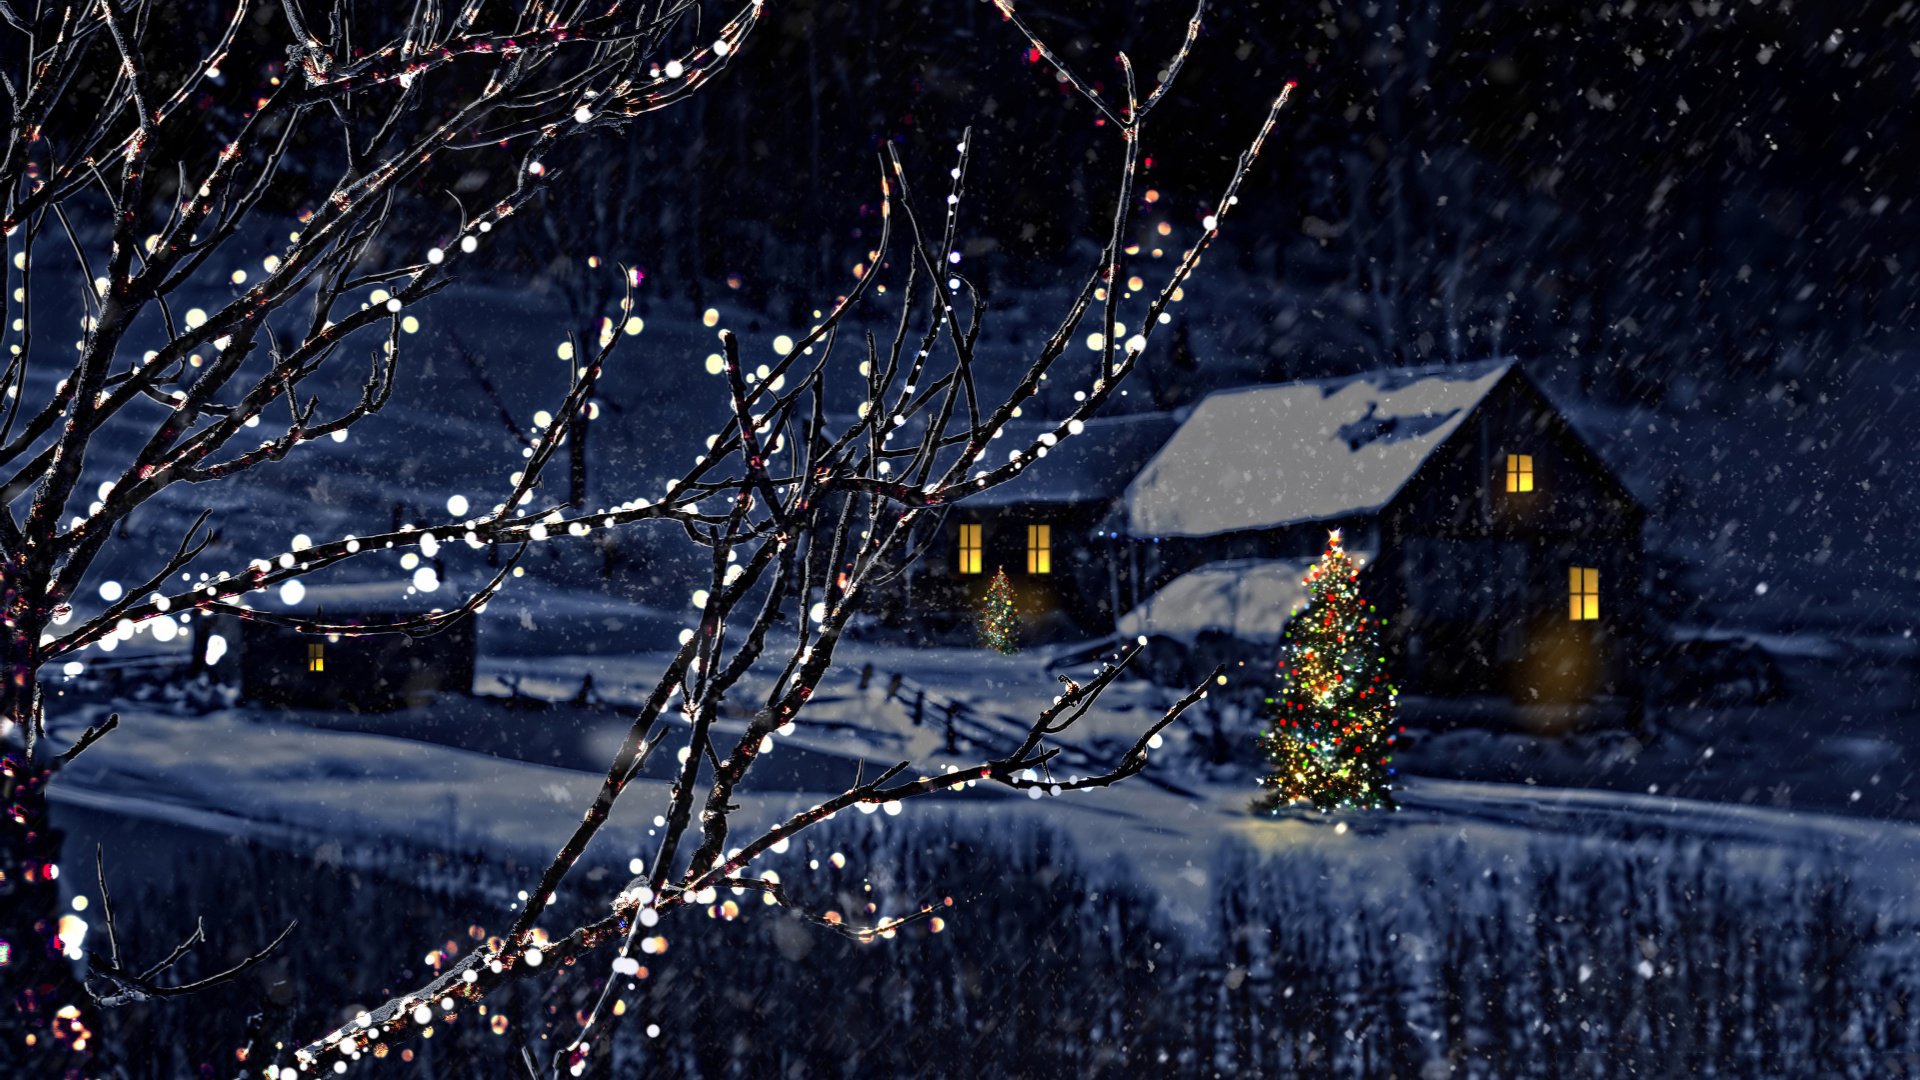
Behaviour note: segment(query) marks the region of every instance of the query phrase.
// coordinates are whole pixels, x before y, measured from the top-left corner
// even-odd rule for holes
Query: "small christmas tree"
[[[1357,570],[1334,530],[1327,549],[1304,581],[1310,591],[1310,604],[1290,621],[1278,666],[1280,690],[1269,702],[1269,728],[1260,738],[1273,770],[1260,782],[1267,790],[1254,802],[1254,810],[1272,813],[1292,803],[1309,802],[1322,811],[1338,808],[1392,808],[1391,767],[1397,692],[1389,680],[1379,638],[1380,620],[1359,592]]]
[[[1010,655],[1018,652],[1017,629],[1017,616],[1011,584],[1003,568],[997,568],[978,611],[978,628],[982,645],[1004,655]]]

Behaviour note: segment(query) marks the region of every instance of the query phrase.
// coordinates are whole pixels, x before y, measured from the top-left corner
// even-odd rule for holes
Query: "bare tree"
[[[71,599],[131,517],[172,487],[228,480],[346,430],[382,409],[402,372],[402,324],[551,180],[560,144],[678,102],[710,82],[762,19],[763,0],[748,0],[720,26],[701,31],[699,0],[529,0],[516,4],[331,4],[324,21],[308,22],[298,1],[236,0],[210,35],[194,18],[213,5],[157,5],[148,0],[72,0],[0,7],[7,47],[0,68],[10,135],[0,162],[0,226],[7,236],[9,355],[0,386],[0,580],[4,584],[0,734],[12,745],[0,782],[5,805],[0,934],[10,946],[9,1005],[0,1015],[0,1064],[84,1041],[65,964],[52,950],[59,841],[46,816],[45,782],[112,727],[105,723],[59,754],[47,752],[41,666],[153,618],[241,608],[245,594],[425,532],[347,541],[223,570],[191,590],[165,594],[168,581],[204,553],[213,534],[205,512],[143,584],[75,623]],[[277,216],[275,199],[295,171],[316,197],[312,213],[252,284],[214,261],[250,225]],[[523,544],[532,527],[542,469],[567,432],[564,423],[544,435],[519,481],[488,514],[446,528],[484,544]],[[49,258],[59,301],[78,296],[84,329],[76,351],[61,357],[37,321]],[[322,406],[319,374],[349,363],[355,339],[371,345],[384,327],[357,398]],[[465,207],[422,192],[455,166],[495,179]],[[430,631],[482,604],[498,581],[453,610],[388,630]],[[586,399],[606,350],[577,366],[568,404]],[[232,297],[206,312],[181,301],[213,292],[212,279]],[[249,427],[276,433],[254,443]],[[111,478],[92,490],[82,476]]]
[[[455,609],[376,626],[337,624],[254,611],[245,596],[379,550],[460,540],[475,548],[512,547],[644,522],[673,524],[707,551],[699,622],[661,673],[572,835],[559,847],[499,944],[474,950],[434,980],[313,1041],[293,1055],[300,1072],[330,1071],[511,983],[611,944],[610,971],[584,1031],[553,1054],[552,1070],[579,1075],[617,1011],[606,1007],[644,929],[725,889],[755,890],[784,905],[798,900],[753,867],[757,858],[848,806],[893,803],[985,782],[1050,794],[1112,785],[1143,770],[1153,738],[1205,693],[1205,682],[1167,709],[1108,770],[1059,778],[1048,742],[1083,717],[1132,656],[1125,654],[1038,714],[1017,746],[966,768],[917,770],[905,760],[809,809],[752,834],[735,832],[737,800],[762,748],[798,724],[858,606],[913,561],[957,501],[1011,479],[1083,427],[1133,371],[1206,251],[1288,97],[1279,94],[1196,237],[1156,291],[1127,289],[1126,247],[1146,118],[1165,97],[1200,31],[1200,11],[1144,100],[1124,53],[1122,99],[1111,102],[1063,62],[1003,0],[999,11],[1125,144],[1103,250],[1011,391],[987,401],[975,376],[986,299],[950,264],[974,139],[964,136],[944,199],[929,217],[892,148],[879,164],[883,232],[857,281],[767,372],[748,373],[733,334],[720,332],[730,404],[706,453],[662,497],[587,512],[542,495],[542,470],[568,438],[619,338],[615,323],[577,345],[574,383],[509,490],[482,515],[327,541],[222,570],[194,588],[163,594],[167,581],[206,549],[203,515],[149,581],[72,627],[65,606],[117,523],[174,483],[217,481],[284,457],[379,410],[397,379],[401,318],[552,176],[547,155],[573,131],[623,121],[692,93],[747,38],[762,10],[757,0],[700,46],[660,61],[686,5],[589,15],[583,6],[532,2],[512,17],[418,6],[384,47],[353,48],[353,24],[336,10],[325,39],[310,33],[290,0],[285,10],[293,70],[205,160],[183,153],[164,222],[145,245],[146,176],[178,105],[224,61],[235,31],[171,92],[155,85],[143,60],[149,5],[100,2],[19,26],[42,45],[14,97],[17,132],[30,132],[82,64],[118,57],[113,89],[97,102],[92,140],[26,168],[18,137],[8,157],[8,230],[25,230],[24,275],[48,216],[69,241],[79,281],[97,283],[77,210],[104,207],[114,226],[77,361],[4,449],[9,680],[4,715],[24,745],[7,783],[39,800],[17,849],[44,823],[44,784],[58,766],[112,730],[104,723],[59,756],[47,754],[39,666],[150,620],[191,611],[273,620],[307,633],[431,632],[478,609],[509,577],[506,569]],[[301,126],[332,122],[344,137],[346,166],[323,205],[263,281],[211,315],[179,322],[168,299],[258,205]],[[609,900],[608,915],[559,935],[536,934],[540,918],[651,755],[676,731],[685,739],[650,869]],[[392,257],[380,243],[402,199],[401,185],[443,156],[504,145],[515,155],[512,186],[421,257]],[[359,401],[328,419],[298,389],[359,329],[387,327]],[[1050,379],[1081,384],[1072,413],[1034,441],[989,462],[989,446]],[[80,474],[107,425],[146,422],[152,431],[84,515]],[[884,270],[904,277],[889,337],[855,328],[852,314]],[[834,349],[859,355],[858,416],[836,420],[826,409]],[[750,671],[768,678],[743,730],[719,722]],[[130,977],[117,956],[99,966],[116,993],[163,996],[149,973]],[[288,411],[281,433],[246,451],[231,444],[280,401]],[[1090,368],[1071,372],[1061,359],[1090,318],[1101,338]],[[162,344],[137,361],[122,358],[140,319],[164,329]],[[437,77],[472,90],[427,110],[421,87]],[[900,920],[855,927],[821,914],[814,921],[863,939],[888,933]],[[22,347],[6,381],[24,397],[29,351]],[[122,165],[115,184],[93,165],[109,155]],[[1126,300],[1139,316],[1131,337],[1119,329]],[[362,307],[359,291],[376,288],[388,298]],[[299,298],[312,304],[299,321],[284,310]]]
[[[424,986],[390,1000],[299,1050],[300,1069],[321,1069],[410,1037],[443,1013],[477,1002],[496,989],[611,945],[615,954],[581,1034],[555,1051],[554,1075],[582,1075],[618,1013],[607,1006],[645,931],[676,910],[714,902],[721,890],[756,891],[785,906],[797,904],[776,877],[752,872],[758,858],[849,806],[893,803],[985,782],[1055,794],[1111,785],[1143,770],[1153,738],[1203,696],[1216,671],[1148,726],[1112,767],[1096,775],[1053,777],[1048,742],[1085,715],[1134,654],[1122,653],[1084,685],[1072,685],[1033,721],[1017,747],[965,768],[925,771],[904,760],[804,811],[742,837],[734,832],[736,801],[758,756],[798,724],[861,600],[901,572],[939,527],[946,509],[975,492],[1009,481],[1060,441],[1075,436],[1134,369],[1176,294],[1192,274],[1288,97],[1279,95],[1201,231],[1157,292],[1140,296],[1140,333],[1117,341],[1127,236],[1145,118],[1163,98],[1199,31],[1199,11],[1161,81],[1143,102],[1135,93],[1131,61],[1121,54],[1126,98],[1110,104],[1034,35],[1003,0],[999,9],[1117,131],[1126,148],[1104,250],[1015,388],[995,402],[981,400],[974,365],[986,302],[949,264],[975,136],[961,141],[943,216],[926,222],[897,155],[882,159],[880,269],[892,247],[895,210],[906,219],[905,282],[890,342],[869,331],[854,345],[865,382],[857,417],[835,428],[824,407],[830,358],[876,273],[870,271],[760,379],[745,373],[734,334],[720,331],[733,412],[708,453],[674,483],[659,505],[551,520],[576,532],[672,509],[711,556],[711,574],[696,600],[702,616],[653,687],[576,829],[539,878],[500,944],[474,950]],[[650,867],[612,899],[607,916],[534,944],[541,914],[652,754],[676,730],[686,732],[680,765],[659,817],[666,822]],[[990,464],[988,446],[1045,381],[1060,375],[1082,382],[1077,406],[1050,431]],[[742,731],[722,733],[720,711],[750,670],[778,670]],[[1057,364],[1089,317],[1103,329],[1097,361],[1089,371],[1066,373]],[[813,921],[867,941],[934,910],[930,907],[864,927],[804,911]],[[670,711],[682,715],[684,729],[662,722]]]

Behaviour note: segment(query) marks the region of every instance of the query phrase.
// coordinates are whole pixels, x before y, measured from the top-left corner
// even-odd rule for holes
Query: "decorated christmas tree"
[[[1272,770],[1261,782],[1265,790],[1253,805],[1257,811],[1274,812],[1292,803],[1310,803],[1322,811],[1338,808],[1393,808],[1391,785],[1396,701],[1379,638],[1381,620],[1358,591],[1358,570],[1334,530],[1327,549],[1304,581],[1310,592],[1310,604],[1290,621],[1278,666],[1279,690],[1269,701],[1269,727],[1260,738]]]
[[[980,606],[977,619],[980,639],[983,646],[1005,655],[1010,655],[1018,651],[1017,628],[1017,616],[1011,584],[1003,568],[998,568],[988,587],[985,597]]]

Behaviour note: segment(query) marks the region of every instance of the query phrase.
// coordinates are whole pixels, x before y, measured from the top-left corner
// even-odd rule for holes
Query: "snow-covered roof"
[[[467,590],[434,580],[436,587],[429,593],[414,588],[410,574],[396,572],[392,579],[342,581],[313,584],[302,581],[290,592],[280,586],[252,596],[251,604],[258,609],[278,614],[308,616],[324,616],[349,619],[367,615],[418,614],[438,609],[449,609],[465,601],[469,594]]]
[[[1355,376],[1217,392],[1204,399],[1126,490],[1123,520],[1134,536],[1203,536],[1369,513],[1389,503],[1427,459],[1514,366],[1509,360],[1458,366],[1383,370]]]
[[[1080,434],[1068,436],[1010,481],[966,498],[964,506],[999,506],[1044,503],[1110,502],[1117,499],[1148,459],[1166,443],[1181,421],[1168,412],[1091,418]],[[1055,430],[1057,423],[1011,422],[995,445],[1025,448],[1043,432]]]
[[[1174,579],[1119,620],[1118,631],[1124,637],[1155,634],[1192,645],[1202,631],[1219,631],[1240,640],[1257,643],[1278,641],[1288,622],[1310,599],[1305,577],[1318,558],[1229,560],[1208,563]],[[1356,562],[1362,566],[1371,561],[1371,555],[1353,550]]]

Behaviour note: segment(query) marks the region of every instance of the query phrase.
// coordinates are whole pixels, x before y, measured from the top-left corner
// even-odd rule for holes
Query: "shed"
[[[196,665],[239,688],[241,700],[254,704],[316,710],[385,711],[421,704],[438,694],[471,694],[476,660],[475,619],[462,616],[430,636],[413,636],[403,633],[343,634],[308,633],[260,618],[221,614],[196,620],[194,655]],[[257,605],[272,615],[322,623],[373,626],[388,624],[442,609],[431,602],[435,594],[421,594],[400,581],[307,586],[295,602],[284,602],[278,594],[268,594]]]

